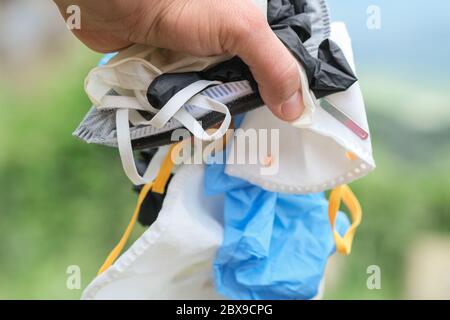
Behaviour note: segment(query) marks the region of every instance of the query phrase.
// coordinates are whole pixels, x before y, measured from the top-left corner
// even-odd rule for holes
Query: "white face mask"
[[[218,248],[222,244],[223,226],[221,219],[223,208],[223,196],[209,197],[203,196],[204,180],[204,167],[200,165],[181,166],[167,188],[167,194],[162,208],[157,219],[152,225],[116,262],[90,284],[83,293],[83,299],[213,299],[220,299],[215,290],[213,281],[212,264]]]
[[[363,177],[375,168],[375,163],[372,156],[372,149],[362,94],[358,82],[345,91],[325,97],[330,103],[321,108],[320,103],[308,89],[308,82],[304,71],[300,68],[303,98],[306,110],[301,118],[291,123],[282,122],[276,118],[265,108],[254,110],[247,114],[241,126],[242,130],[255,129],[279,129],[279,153],[271,155],[271,165],[276,169],[270,174],[261,174],[272,171],[264,164],[228,164],[226,170],[227,174],[244,179],[271,191],[293,193],[309,193],[327,190]],[[333,23],[332,28],[331,40],[340,46],[353,69],[354,65],[350,39],[344,23]],[[350,118],[356,126],[347,125]],[[330,107],[332,103],[336,108]],[[348,116],[347,123],[344,118]]]

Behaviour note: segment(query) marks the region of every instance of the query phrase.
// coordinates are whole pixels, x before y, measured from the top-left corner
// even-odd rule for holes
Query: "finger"
[[[273,32],[264,18],[258,12],[254,14],[246,14],[248,21],[249,28],[241,28],[235,31],[241,34],[237,35],[233,50],[249,67],[258,85],[261,96],[265,103],[276,116],[283,120],[290,121],[294,120],[301,116],[304,109],[302,96],[300,91],[301,87],[297,61]]]

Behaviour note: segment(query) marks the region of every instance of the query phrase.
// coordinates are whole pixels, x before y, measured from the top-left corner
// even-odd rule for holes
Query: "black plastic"
[[[304,46],[304,42],[311,37],[311,21],[305,10],[308,3],[304,0],[269,0],[268,5],[268,21],[274,32],[302,65],[306,72],[309,82],[310,89],[314,92],[316,98],[321,98],[330,94],[346,90],[357,80],[343,53],[337,45],[329,39],[325,39],[319,46],[317,58],[311,55]],[[236,57],[202,72],[192,73],[182,73],[164,74],[156,78],[149,87],[147,96],[151,104],[158,109],[164,106],[173,95],[190,84],[201,79],[229,82],[244,80],[249,80],[254,86],[255,82],[248,68],[239,58]]]

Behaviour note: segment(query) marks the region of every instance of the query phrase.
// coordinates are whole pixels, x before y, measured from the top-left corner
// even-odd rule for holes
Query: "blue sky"
[[[424,1],[414,0],[328,0],[333,20],[340,20],[346,22],[353,40],[354,49],[361,73],[373,69],[383,72],[387,72],[402,76],[420,75],[430,80],[442,79],[450,80],[450,0],[428,0]],[[381,10],[381,30],[370,30],[365,26],[368,18],[367,9],[370,5],[377,5]]]

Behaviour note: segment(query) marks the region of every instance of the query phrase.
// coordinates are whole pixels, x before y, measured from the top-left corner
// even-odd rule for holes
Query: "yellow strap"
[[[329,200],[329,209],[328,207],[329,218],[333,231],[337,251],[341,254],[346,255],[350,254],[352,246],[353,239],[357,228],[360,224],[362,219],[362,210],[358,200],[351,190],[348,185],[342,185],[332,190]],[[352,224],[343,237],[335,230],[335,220],[341,204],[341,199],[349,210],[352,221]]]
[[[166,186],[171,174],[174,165],[174,161],[172,159],[173,152],[175,148],[176,145],[172,145],[169,150],[168,153],[162,163],[158,174],[153,184],[153,189],[152,187],[153,192],[161,194],[164,194]]]
[[[172,155],[173,147],[171,147],[160,168],[160,170],[154,182],[149,183],[144,186],[141,191],[138,198],[137,204],[132,217],[123,235],[118,243],[108,256],[98,272],[98,275],[102,274],[105,271],[111,266],[121,253],[129,238],[139,215],[140,210],[145,199],[148,194],[151,190],[158,193],[163,194],[167,183],[171,173],[173,166]]]

